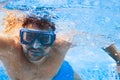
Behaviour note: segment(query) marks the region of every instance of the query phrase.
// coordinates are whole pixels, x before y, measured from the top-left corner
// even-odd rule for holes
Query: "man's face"
[[[45,58],[49,53],[50,49],[50,47],[43,46],[39,43],[36,41],[32,44],[30,45],[23,45],[25,44],[22,45],[23,49],[24,52],[26,56],[30,62],[38,62]]]
[[[32,41],[32,43],[28,44],[22,44],[23,50],[23,51],[25,55],[28,59],[29,61],[34,63],[43,61],[47,56],[49,54],[51,47],[50,46],[46,46],[42,45],[38,39],[34,39],[36,40]],[[31,27],[31,26],[30,24],[30,28],[28,25],[27,29],[32,30],[38,30],[36,31],[40,30],[42,29],[39,29],[36,25],[31,25],[33,26],[35,27]],[[44,29],[46,30],[41,30],[44,31],[49,31],[49,29]],[[33,38],[35,36],[30,35],[30,38]]]

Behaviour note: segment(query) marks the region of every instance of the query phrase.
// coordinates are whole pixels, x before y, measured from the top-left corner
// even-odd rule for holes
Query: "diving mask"
[[[47,46],[51,46],[54,42],[56,37],[56,33],[55,35],[54,31],[50,31],[36,30],[31,30],[26,28],[22,28],[20,31],[20,40],[21,44],[29,44],[27,45],[31,44],[36,40],[40,43],[42,44],[40,45]]]

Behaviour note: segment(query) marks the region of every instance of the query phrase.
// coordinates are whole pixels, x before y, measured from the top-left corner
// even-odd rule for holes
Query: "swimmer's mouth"
[[[41,49],[28,49],[28,51],[41,53],[41,52],[45,50]]]
[[[43,52],[44,51],[38,51],[34,50],[36,51],[31,50],[31,51],[28,52],[34,54],[44,55]]]
[[[30,49],[26,55],[29,61],[33,63],[36,63],[44,61],[42,60],[46,57],[46,53],[45,55],[43,50],[34,50],[32,49],[31,51]]]

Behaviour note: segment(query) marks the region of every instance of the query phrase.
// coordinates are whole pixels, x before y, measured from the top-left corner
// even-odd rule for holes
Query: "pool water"
[[[68,35],[72,36],[74,31],[78,33],[74,36],[74,37],[72,41],[73,45],[69,50],[66,57],[65,58],[72,66],[76,72],[78,72],[82,79],[83,80],[119,80],[118,75],[116,71],[116,64],[114,60],[104,51],[103,52],[102,48],[108,46],[113,43],[116,45],[119,50],[120,50],[120,1],[118,0],[7,0],[2,0],[0,1],[2,4],[5,3],[5,8],[13,10],[14,9],[22,10],[24,11],[28,11],[35,14],[39,16],[41,16],[45,14],[50,16],[57,26],[57,31],[58,33],[63,32],[59,35]]]

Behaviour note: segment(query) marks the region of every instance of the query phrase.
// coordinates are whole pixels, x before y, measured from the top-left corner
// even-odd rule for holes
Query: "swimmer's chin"
[[[32,60],[30,56],[26,54],[25,55],[25,56],[30,63],[36,64],[40,64],[44,63],[45,59],[46,61],[47,56],[40,56],[39,58]]]
[[[35,61],[30,61],[31,63],[36,64],[41,64],[45,62],[46,58],[46,56],[44,56],[40,59]]]

